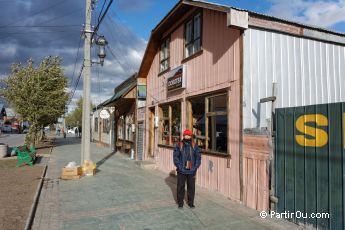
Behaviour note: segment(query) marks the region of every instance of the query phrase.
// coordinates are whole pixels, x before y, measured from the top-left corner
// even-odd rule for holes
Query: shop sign
[[[169,76],[167,80],[167,90],[170,91],[171,91],[184,88],[186,87],[186,65],[182,65],[174,69],[169,72]]]
[[[104,119],[108,119],[110,117],[110,113],[105,109],[104,109],[100,111],[100,116],[99,114],[100,118]]]

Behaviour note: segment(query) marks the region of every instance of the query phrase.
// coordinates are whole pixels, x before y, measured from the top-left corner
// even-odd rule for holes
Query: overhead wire
[[[93,34],[92,32],[91,41],[93,37],[96,33],[97,34],[99,27],[108,11],[113,2],[113,0],[110,0],[110,1],[107,6],[104,12],[99,18],[100,18],[95,28]]]
[[[84,67],[84,61],[85,61],[84,59],[78,76],[79,77],[77,77],[75,85],[71,92],[71,96],[69,102],[68,101],[68,105],[69,107],[71,103],[75,94],[75,90],[76,91],[80,81],[80,79],[82,75]],[[78,47],[77,56],[75,62],[75,67],[78,59],[79,48]],[[88,11],[87,15],[92,9],[92,6],[90,5],[87,11]],[[81,40],[82,40],[80,36],[79,46],[80,48]]]
[[[96,105],[96,109],[98,104],[99,105],[101,102],[100,94],[101,92],[100,72],[100,69],[98,64],[96,68],[97,70],[97,89],[98,93],[97,91],[98,96],[97,99],[98,99],[96,103],[95,103]],[[97,19],[97,17],[95,13],[94,21],[94,25],[99,22],[99,19],[102,12],[104,8],[106,1],[106,0],[103,3],[102,7],[98,15],[99,15]],[[96,10],[97,12],[97,9]]]
[[[9,28],[55,28],[64,27],[62,28],[69,27],[80,27],[80,25],[30,25],[32,26],[28,25],[23,26],[25,25],[21,26],[12,26]],[[5,26],[0,26],[0,29],[6,29],[9,27]]]
[[[126,67],[124,67],[124,63],[123,65],[120,60],[119,60],[115,54],[116,52],[114,48],[112,48],[108,43],[108,48],[115,59],[118,63],[120,63],[123,70],[126,71],[127,69],[130,70],[130,75],[135,72],[136,72],[136,68],[132,67],[134,66],[129,63],[131,62],[124,62],[126,63]],[[105,19],[105,26],[108,28],[109,34],[114,41],[118,41],[117,36],[114,35],[111,28],[109,28],[109,25],[107,21]],[[119,35],[122,33],[120,31],[117,33],[115,34]],[[124,40],[128,40],[127,39],[124,35],[123,38]]]
[[[15,37],[17,38],[22,36],[19,35],[27,36],[27,34],[41,34],[58,33],[66,33],[64,34],[73,33],[76,31],[68,31],[64,30],[62,31],[36,31],[26,32],[22,32],[10,33],[6,35],[8,36],[6,36],[1,37],[0,35],[0,39],[4,39],[10,37],[14,37],[11,35],[16,35]]]
[[[65,17],[73,14],[76,12],[80,11],[84,9],[84,7],[79,7],[81,8],[78,8],[68,12],[68,13],[61,15],[58,16],[50,19],[48,20],[43,21],[43,23],[51,22]]]
[[[81,67],[79,74],[77,79],[72,93],[70,99],[68,103],[68,107],[72,101],[73,98],[75,94],[75,92],[79,84],[80,79],[83,72],[84,67],[84,63]]]
[[[68,0],[62,0],[58,2],[57,3],[52,5],[48,7],[38,11],[28,16],[25,16],[21,17],[15,21],[5,25],[2,25],[1,27],[14,25],[19,22],[23,20],[23,19],[27,19],[28,17],[32,17],[39,14],[49,10],[56,7],[57,6],[63,3]]]
[[[98,17],[97,22],[100,22],[100,17],[103,11],[105,4],[107,1],[108,0],[104,0],[103,4]]]
[[[109,49],[108,50],[115,60],[120,66],[124,71],[125,73],[126,71],[128,68],[129,67],[125,67],[119,60],[119,59],[115,54],[109,45],[105,46]]]
[[[74,65],[74,68],[71,81],[71,85],[73,84],[75,75],[76,68],[78,60],[79,52],[81,45],[81,43],[82,39],[80,35],[80,39],[79,39],[77,52]]]

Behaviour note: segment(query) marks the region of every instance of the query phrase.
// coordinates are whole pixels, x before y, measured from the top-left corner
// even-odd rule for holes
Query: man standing
[[[177,202],[179,208],[183,208],[185,192],[185,184],[187,181],[187,190],[188,204],[190,208],[194,208],[195,185],[196,173],[201,163],[201,155],[199,147],[192,141],[192,132],[189,130],[185,130],[183,134],[183,141],[176,145],[173,154],[174,163],[177,169]]]

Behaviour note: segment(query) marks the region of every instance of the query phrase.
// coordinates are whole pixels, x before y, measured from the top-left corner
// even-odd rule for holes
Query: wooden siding
[[[203,155],[202,164],[198,173],[197,185],[217,191],[234,200],[240,200],[239,162],[240,118],[240,84],[239,80],[240,76],[240,31],[237,29],[226,27],[227,17],[225,13],[218,12],[210,10],[203,10],[202,47],[202,52],[198,55],[187,61],[183,60],[184,56],[184,24],[180,25],[170,35],[171,40],[170,47],[170,68],[173,69],[183,64],[187,65],[187,86],[185,90],[179,90],[167,93],[166,84],[168,73],[159,76],[159,51],[158,49],[147,78],[147,104],[151,106],[155,104],[157,117],[158,105],[164,103],[171,101],[182,100],[181,108],[182,118],[182,129],[187,128],[186,105],[186,100],[191,96],[207,93],[210,93],[221,90],[229,93],[230,99],[228,119],[229,121],[228,131],[229,135],[229,151],[231,154],[231,161],[229,165],[227,158],[209,155]],[[169,173],[175,169],[172,159],[172,148],[166,148],[158,147],[157,139],[158,135],[156,129],[155,151],[155,157],[158,167],[164,172]],[[145,146],[148,146],[148,139],[146,139]],[[209,164],[213,165],[213,169],[209,168]],[[148,124],[148,117],[146,121]]]
[[[254,136],[244,135],[244,143],[243,150],[244,154],[243,166],[244,204],[249,207],[259,210],[259,211],[268,210],[269,204],[269,177],[268,164],[269,154],[268,137],[264,136]]]

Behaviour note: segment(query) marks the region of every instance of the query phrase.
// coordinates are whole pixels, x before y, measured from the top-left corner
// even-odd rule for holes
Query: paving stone
[[[196,200],[196,209],[191,209],[186,205],[182,210],[178,209],[174,200],[173,193],[176,187],[176,179],[155,170],[146,170],[139,167],[134,161],[128,160],[128,156],[118,153],[110,155],[110,148],[98,147],[92,143],[91,159],[95,162],[101,162],[96,175],[89,177],[85,177],[75,181],[63,181],[59,180],[62,167],[72,160],[80,164],[80,144],[73,137],[73,140],[57,138],[57,146],[53,150],[48,163],[47,178],[44,183],[34,222],[33,229],[122,229],[151,229],[194,229],[273,229],[277,228],[284,229],[297,229],[298,226],[288,222],[276,220],[261,220],[258,212],[231,201],[219,194],[197,187]]]

